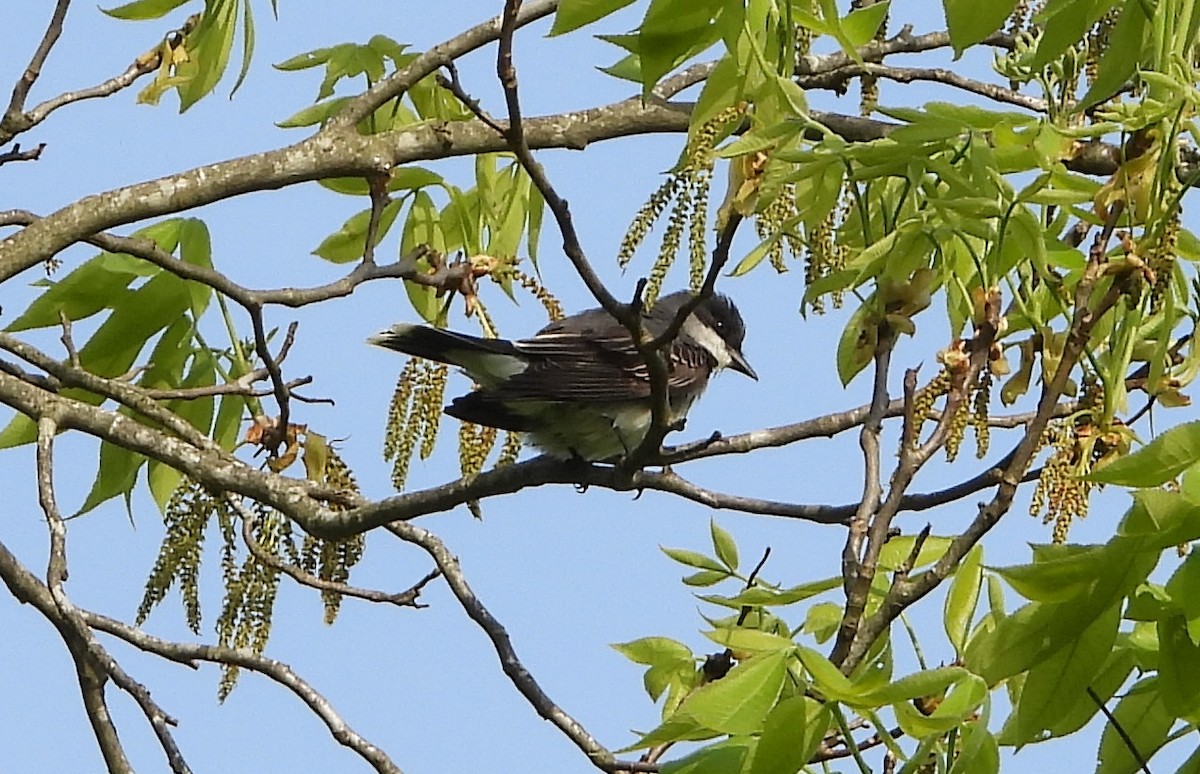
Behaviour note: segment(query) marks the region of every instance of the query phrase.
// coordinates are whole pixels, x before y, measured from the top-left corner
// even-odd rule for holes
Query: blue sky
[[[549,695],[611,749],[632,742],[631,729],[649,729],[659,717],[642,690],[640,670],[606,645],[650,635],[674,636],[700,652],[715,650],[700,634],[699,604],[677,580],[685,572],[659,552],[659,545],[708,550],[710,510],[654,493],[640,497],[559,487],[484,502],[482,523],[462,509],[422,520],[458,555],[475,592],[508,629],[518,653]],[[406,772],[536,771],[581,772],[594,770],[562,735],[537,717],[501,673],[490,645],[439,582],[422,596],[429,609],[400,610],[347,599],[335,627],[324,626],[316,593],[283,582],[268,655],[291,664],[329,698],[356,730],[385,749]],[[257,60],[243,88],[229,101],[229,82],[181,117],[168,96],[160,107],[134,106],[134,92],[68,107],[19,140],[48,143],[41,161],[0,168],[0,205],[49,212],[84,195],[284,144],[304,135],[272,125],[311,102],[320,76],[276,71],[267,66],[305,50],[383,33],[421,50],[498,11],[499,3],[473,0],[444,5],[383,1],[305,6],[283,0],[277,22],[259,2]],[[688,439],[781,424],[859,405],[868,399],[864,381],[842,389],[834,373],[834,348],[849,311],[804,320],[796,313],[804,285],[797,265],[781,277],[766,269],[719,285],[741,305],[750,332],[744,350],[761,377],[757,383],[732,374],[719,377],[689,418]],[[321,723],[283,688],[248,674],[224,706],[216,705],[217,669],[206,665],[198,674],[113,643],[112,652],[180,723],[175,735],[195,772],[360,770],[362,762],[334,742]],[[375,283],[321,307],[268,311],[272,327],[301,322],[287,375],[315,377],[309,395],[333,398],[337,406],[298,406],[295,419],[337,439],[368,496],[388,495],[388,468],[380,456],[387,406],[402,359],[364,345],[365,336],[413,314],[398,283]],[[0,754],[1,771],[87,772],[103,766],[83,712],[69,658],[56,633],[40,616],[3,593],[0,603],[5,658],[0,659],[0,692],[6,731]],[[340,274],[309,252],[364,203],[308,185],[244,196],[191,213],[210,224],[216,266],[251,288],[319,284]],[[647,253],[623,276],[612,259],[628,221],[678,154],[680,137],[656,137],[539,154],[559,190],[570,202],[585,248],[618,297],[626,297],[652,258]],[[134,497],[132,526],[120,504],[111,504],[69,524],[70,593],[77,605],[130,620],[161,540],[161,520],[149,497]],[[680,473],[715,489],[800,502],[846,503],[858,499],[861,462],[854,433],[841,438],[685,466]],[[633,88],[593,69],[616,60],[616,50],[583,34],[547,40],[548,19],[519,34],[516,52],[526,115],[565,111],[626,98]],[[108,78],[156,41],[167,23],[123,24],[84,4],[73,8],[62,37],[31,97],[33,102]],[[766,579],[791,584],[836,575],[843,531],[806,523],[718,512],[717,521],[736,536],[746,564],[771,547]],[[44,569],[48,538],[35,496],[31,449],[0,452],[0,539],[37,573]],[[354,583],[393,591],[406,588],[430,570],[425,555],[385,535],[372,535]],[[15,80],[40,36],[53,4],[43,1],[9,13],[0,34],[0,85]],[[1024,514],[1028,492],[986,542],[988,564],[1024,562],[1028,543],[1049,540],[1049,530]],[[109,700],[132,762],[139,771],[167,770],[161,751],[136,705],[114,690]],[[68,510],[82,501],[94,471],[96,443],[77,435],[58,441],[60,499]],[[1091,768],[1099,732],[1095,724],[1074,739],[1027,749],[1010,763],[1013,770],[1043,770],[1069,759],[1077,770]],[[541,248],[545,281],[573,311],[593,304],[558,249],[557,235],[548,220]],[[931,313],[895,355],[898,370],[924,362],[928,376],[947,332]],[[468,90],[497,113],[502,112],[491,47],[468,57],[460,67]],[[1104,541],[1126,505],[1124,495],[1112,491],[1071,534],[1076,542]],[[453,426],[447,419],[445,441],[432,459],[413,465],[410,488],[455,478]],[[541,308],[529,300],[515,308],[496,292],[490,307],[504,333],[519,335],[542,325]],[[951,534],[973,516],[974,500],[928,514],[905,514],[899,526],[913,533],[931,519],[935,534]],[[939,627],[940,600],[930,599],[912,617],[928,634],[924,654],[935,663],[953,658]],[[957,465],[932,464],[916,481],[919,492],[974,474],[983,465],[965,454]],[[175,594],[145,624],[151,633],[190,640]],[[0,289],[1,321],[10,321],[35,293],[24,286],[42,276],[36,269]],[[206,642],[220,605],[219,568],[212,550],[203,578]],[[942,27],[940,7],[925,1],[900,8],[922,33]],[[933,90],[883,85],[883,102],[917,104],[940,97]],[[436,170],[468,188],[472,176],[470,160],[440,164]],[[64,272],[95,253],[88,247],[64,252]],[[619,32],[637,21],[627,13],[596,31]],[[914,668],[910,648],[897,638],[900,668]],[[54,331],[29,338],[56,353]],[[996,433],[993,456],[1003,454],[1007,443]],[[457,377],[451,393],[470,387]],[[853,113],[853,100],[834,108]]]

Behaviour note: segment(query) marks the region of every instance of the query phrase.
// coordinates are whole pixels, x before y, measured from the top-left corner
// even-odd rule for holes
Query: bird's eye
[[[720,331],[724,329],[725,325],[724,321],[716,321],[715,326],[716,330]]]

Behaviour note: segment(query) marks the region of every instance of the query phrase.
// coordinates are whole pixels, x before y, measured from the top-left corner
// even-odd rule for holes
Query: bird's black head
[[[728,348],[731,361],[728,366],[756,380],[757,375],[742,354],[742,346],[746,332],[743,320],[737,308],[729,297],[717,293],[702,302],[694,314],[701,323],[715,331]]]
[[[745,337],[745,328],[743,320],[737,308],[728,296],[715,294],[703,302],[696,310],[695,314],[700,321],[717,332],[727,345],[739,352]]]

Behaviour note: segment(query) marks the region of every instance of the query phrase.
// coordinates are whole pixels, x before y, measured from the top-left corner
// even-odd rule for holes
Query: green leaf
[[[110,9],[99,9],[105,14],[115,18],[126,20],[147,20],[160,18],[176,8],[190,1],[188,0],[135,0],[135,1]]]
[[[130,495],[135,484],[141,467],[146,461],[146,456],[106,442],[102,442],[99,454],[99,467],[97,476],[84,502],[74,515],[78,516],[87,513],[102,503],[119,495]]]
[[[540,270],[538,262],[538,250],[545,206],[545,201],[540,189],[532,185],[529,195],[526,237],[526,246],[529,257],[536,274],[540,277]]]
[[[857,308],[851,316],[840,337],[837,352],[837,369],[839,378],[843,386],[847,386],[873,360],[877,343],[877,331],[873,323],[874,311],[870,309],[868,301]]]
[[[664,762],[660,769],[661,774],[723,774],[740,771],[755,745],[755,741],[750,737],[733,738],[705,747],[677,760]]]
[[[617,643],[610,646],[635,663],[650,665],[683,661],[692,662],[694,657],[690,649],[685,645],[675,640],[664,637],[647,637],[625,643]]]
[[[762,240],[730,271],[728,276],[736,277],[745,275],[761,264],[769,254],[771,249],[783,238],[784,232],[780,230],[772,233]]]
[[[987,684],[976,675],[967,675],[961,680],[955,683],[948,694],[931,714],[926,715],[917,710],[910,702],[900,702],[892,705],[899,725],[905,732],[918,739],[943,734],[959,726],[966,720],[970,719],[988,696]]]
[[[669,548],[660,546],[660,550],[673,560],[684,565],[701,569],[719,572],[728,577],[728,571],[721,563],[707,556],[694,551],[683,549]]]
[[[727,579],[731,576],[728,570],[703,570],[698,572],[684,577],[681,581],[686,585],[696,587],[708,587]]]
[[[638,32],[637,52],[640,57],[643,93],[646,97],[661,78],[685,60],[707,49],[719,39],[718,25],[711,23],[724,4],[721,0],[652,0]]]
[[[766,716],[775,703],[783,686],[787,671],[787,652],[777,651],[760,654],[741,662],[721,679],[704,685],[694,691],[685,699],[676,712],[676,716],[683,716],[712,731],[730,735],[754,733],[761,730]]]
[[[1120,605],[1113,605],[1078,633],[1078,639],[1031,667],[1015,712],[1016,722],[1011,734],[1006,733],[1004,743],[1018,746],[1043,739],[1043,733],[1054,727],[1055,723],[1079,704],[1094,704],[1086,691],[1111,653],[1120,620]]]
[[[644,735],[633,744],[619,750],[613,751],[619,753],[640,749],[654,747],[661,744],[672,743],[680,741],[699,741],[713,738],[719,734],[704,727],[691,718],[676,712],[657,727]]]
[[[1192,551],[1176,570],[1166,584],[1165,589],[1190,625],[1194,622],[1200,620],[1200,552]],[[1193,635],[1192,641],[1200,645],[1200,639]]]
[[[889,539],[881,551],[878,566],[882,569],[895,571],[908,561],[916,544],[917,535],[902,535]],[[936,536],[929,536],[924,539],[912,568],[917,568],[929,565],[937,561],[945,554],[952,542],[951,538]]]
[[[878,31],[888,12],[890,5],[889,0],[851,11],[846,17],[841,20],[841,27],[851,45],[855,48],[863,46],[872,40]]]
[[[704,632],[705,636],[718,644],[730,649],[737,653],[750,653],[773,652],[791,649],[794,645],[793,641],[786,637],[769,632],[748,628],[734,627],[732,628],[721,628]]]
[[[179,226],[179,247],[180,259],[187,263],[205,268],[212,268],[211,238],[206,224],[201,220],[193,218],[181,219]],[[189,295],[190,309],[193,320],[199,320],[204,313],[213,295],[212,287],[199,282],[186,281],[186,287]]]
[[[942,694],[952,686],[969,679],[976,679],[967,670],[960,667],[939,667],[918,672],[899,679],[879,689],[872,691],[861,698],[862,706],[877,706],[907,701],[914,699]]]
[[[1160,654],[1159,672],[1162,701],[1167,711],[1178,717],[1190,716],[1200,709],[1200,664],[1200,648],[1189,636],[1187,621],[1181,614],[1159,620],[1157,626]]]
[[[643,674],[643,685],[651,700],[656,702],[667,689],[677,688],[682,685],[690,686],[696,675],[696,668],[694,662],[690,661],[684,662],[663,663],[650,666]]]
[[[344,105],[350,101],[350,97],[337,97],[303,108],[288,118],[275,124],[281,128],[300,128],[324,123],[339,112]]]
[[[1112,551],[1106,546],[1042,546],[1041,548],[1058,555],[1029,564],[994,569],[1019,593],[1030,600],[1044,602],[1061,602],[1086,593],[1094,582],[1098,574],[1107,571],[1107,565],[1115,559],[1120,562],[1122,557],[1114,557]]]
[[[1200,511],[1195,502],[1177,492],[1158,489],[1147,489],[1133,492],[1134,503],[1118,527],[1118,535],[1136,539],[1145,550],[1161,549],[1182,544],[1200,538]]]
[[[807,647],[800,647],[797,651],[805,669],[813,679],[815,689],[828,699],[856,706],[863,695],[836,666],[820,653]]]
[[[230,93],[231,97],[238,91],[248,74],[255,44],[255,31],[252,8],[249,0],[242,0],[243,6],[243,46],[241,67]]]
[[[737,546],[732,536],[712,519],[710,523],[711,538],[717,558],[732,572],[736,572],[739,560]]]
[[[1029,66],[1036,71],[1058,58],[1070,47],[1077,43],[1096,21],[1107,12],[1114,0],[1051,0],[1035,19],[1042,25],[1042,33],[1038,40],[1037,50]]]
[[[554,36],[564,34],[597,21],[633,3],[635,0],[561,0],[549,36]]]
[[[1121,700],[1113,711],[1114,720],[1121,727],[1143,759],[1149,759],[1165,742],[1174,718],[1164,706],[1159,690],[1159,678],[1151,677],[1138,682]],[[1099,762],[1095,774],[1126,774],[1139,771],[1142,766],[1129,750],[1129,745],[1116,730],[1113,723],[1105,724],[1099,749]]]
[[[1077,106],[1077,110],[1084,110],[1109,98],[1119,91],[1135,74],[1142,57],[1143,42],[1148,20],[1143,4],[1136,1],[1126,2],[1116,23],[1109,35],[1107,45],[1099,61],[1095,78],[1085,95]]]
[[[221,399],[216,418],[213,423],[211,438],[227,451],[233,450],[239,438],[242,418],[245,407],[245,400],[240,396],[226,396]]]
[[[690,129],[693,133],[727,107],[736,104],[741,99],[745,75],[733,54],[727,52],[719,60],[706,80],[691,114]]]
[[[1092,481],[1135,487],[1156,487],[1173,479],[1200,459],[1200,422],[1189,422],[1171,428],[1137,451],[1094,470],[1088,478]]]
[[[841,622],[842,612],[840,605],[830,602],[826,602],[812,605],[808,610],[801,630],[812,635],[820,643],[824,643],[835,634]]]
[[[1000,768],[999,749],[996,737],[988,729],[988,719],[990,712],[990,700],[984,702],[980,717],[960,727],[961,733],[957,756],[950,770],[950,774],[999,774]]]
[[[951,42],[957,56],[971,46],[983,40],[1003,26],[1017,4],[1017,0],[989,0],[985,3],[981,3],[976,0],[942,0]]]
[[[171,497],[183,477],[181,472],[167,465],[156,460],[150,460],[147,467],[147,484],[152,497],[159,509],[160,513],[164,513]]]
[[[190,308],[191,300],[186,283],[173,275],[163,272],[152,278],[139,288],[120,297],[116,302],[111,313],[79,351],[81,366],[98,375],[110,378],[119,376],[129,371],[138,355],[155,334],[178,320]]]
[[[362,259],[365,250],[367,233],[372,210],[368,208],[356,214],[347,220],[338,231],[325,238],[317,248],[312,253],[332,263],[346,263]],[[392,226],[400,210],[401,200],[395,199],[384,204],[375,236],[375,245],[379,244]]]
[[[326,47],[299,54],[279,63],[274,64],[273,67],[282,71],[296,71],[319,66],[327,62],[333,50],[333,47]]]
[[[180,113],[186,110],[213,90],[225,72],[231,51],[236,24],[239,0],[206,0],[206,8],[197,27],[187,37],[184,44],[188,51],[189,59],[178,66],[176,72],[181,81],[177,85],[180,101]]]
[[[138,275],[132,271],[116,271],[109,269],[101,259],[105,254],[101,254],[78,267],[65,277],[53,283],[30,304],[25,311],[5,328],[10,332],[60,325],[60,310],[71,322],[85,319],[108,307]]]
[[[699,598],[711,603],[733,608],[788,605],[805,600],[831,589],[840,587],[842,582],[841,578],[831,578],[781,590],[760,586],[755,586],[744,590],[733,596],[706,595]]]
[[[766,716],[749,774],[795,774],[807,763],[821,737],[809,733],[810,723],[808,718],[822,712],[822,705],[809,697],[798,695],[780,700]],[[816,741],[811,748],[806,744],[798,744],[797,740],[814,737]]]
[[[1024,671],[1077,640],[1080,632],[1109,607],[1118,603],[1144,580],[1157,562],[1157,552],[1132,550],[1128,539],[1113,538],[1111,550],[1105,551],[1105,561],[1095,565],[1096,578],[1090,588],[1066,601],[1057,604],[1033,602],[998,621],[992,631],[982,632],[969,643],[964,658],[965,665],[991,684]]]
[[[1110,652],[1105,662],[1093,677],[1090,684],[1091,689],[1102,701],[1106,702],[1111,699],[1125,682],[1134,667],[1134,651],[1126,646]],[[1100,711],[1089,695],[1087,702],[1080,701],[1070,706],[1065,713],[1054,719],[1049,729],[1050,735],[1054,737],[1066,736],[1081,729]]]
[[[963,653],[977,606],[983,579],[982,570],[983,547],[977,544],[964,558],[955,572],[949,588],[944,606],[943,623],[948,638],[960,659]]]

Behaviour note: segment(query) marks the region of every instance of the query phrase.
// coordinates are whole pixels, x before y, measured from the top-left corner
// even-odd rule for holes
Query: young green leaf
[[[786,663],[788,656],[785,652],[777,651],[760,654],[741,662],[722,678],[698,688],[683,701],[675,715],[690,718],[701,726],[715,732],[727,734],[748,734],[760,731],[766,716],[775,703],[783,686],[787,670]]]
[[[176,8],[190,1],[188,0],[135,0],[135,1],[110,9],[100,9],[103,13],[114,18],[126,20],[148,20],[160,18]]]
[[[1131,744],[1137,751],[1142,760],[1147,760],[1165,743],[1175,717],[1165,708],[1160,691],[1160,677],[1150,677],[1140,681],[1121,699],[1112,711],[1114,722],[1105,724],[1099,749],[1096,774],[1113,774],[1138,771],[1142,766],[1129,750]],[[1117,732],[1114,723],[1120,726],[1124,734]]]
[[[710,525],[711,537],[716,556],[731,572],[737,572],[739,559],[737,546],[731,534],[722,528],[712,519]]]
[[[647,637],[625,643],[617,643],[610,646],[635,663],[650,665],[683,661],[692,662],[694,657],[690,649],[685,645],[675,640],[664,637]]]
[[[766,716],[749,774],[795,774],[807,763],[813,752],[804,745],[797,744],[797,740],[807,737],[808,717],[819,712],[820,704],[808,697],[799,695],[786,698],[778,702]]]
[[[727,576],[728,572],[724,565],[710,557],[691,550],[661,547],[660,548],[665,554],[676,562],[692,567],[718,572]]]
[[[981,545],[976,545],[964,558],[955,572],[948,591],[944,607],[943,620],[945,631],[958,656],[962,657],[975,613],[983,580],[982,567],[983,550]]]
[[[1200,422],[1189,422],[1171,428],[1137,451],[1094,470],[1088,478],[1092,481],[1135,487],[1156,487],[1173,479],[1200,459]]]
[[[562,0],[559,5],[549,35],[554,36],[565,34],[599,20],[631,4],[635,0]]]

